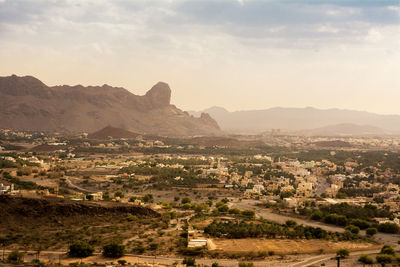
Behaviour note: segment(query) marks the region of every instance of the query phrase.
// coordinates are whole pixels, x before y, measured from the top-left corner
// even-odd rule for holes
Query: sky
[[[121,86],[136,94],[143,94],[159,81],[167,82],[172,90],[172,103],[185,110],[199,110],[214,106],[222,106],[231,111],[279,107],[307,107],[361,110],[385,114],[400,114],[400,0],[264,0],[187,0],[15,0],[0,0],[0,76],[17,75],[33,75],[49,85],[104,85]]]

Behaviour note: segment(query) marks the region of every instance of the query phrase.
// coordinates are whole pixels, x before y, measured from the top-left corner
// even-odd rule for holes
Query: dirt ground
[[[338,242],[322,240],[309,240],[265,239],[212,239],[216,251],[217,250],[221,250],[227,252],[243,252],[272,251],[276,254],[291,254],[316,253],[321,252],[322,248],[324,253],[333,252],[337,251],[340,248],[347,248],[353,251],[372,249],[376,248],[377,246],[370,243],[360,242],[361,243],[349,242]]]

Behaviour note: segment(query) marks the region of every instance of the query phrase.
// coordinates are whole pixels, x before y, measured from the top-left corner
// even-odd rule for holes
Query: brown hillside
[[[108,126],[96,132],[89,134],[88,137],[90,139],[106,140],[107,139],[132,139],[136,138],[139,134],[128,131],[123,129],[110,126]]]

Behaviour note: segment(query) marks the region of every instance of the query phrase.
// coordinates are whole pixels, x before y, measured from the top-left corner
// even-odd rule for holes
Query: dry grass
[[[276,254],[293,254],[314,253],[321,252],[321,248],[325,252],[335,252],[337,249],[345,247],[353,251],[360,250],[373,249],[377,246],[370,243],[362,242],[340,242],[321,240],[298,240],[276,239],[212,239],[216,250],[221,250],[225,252],[249,252],[268,251],[272,251]]]

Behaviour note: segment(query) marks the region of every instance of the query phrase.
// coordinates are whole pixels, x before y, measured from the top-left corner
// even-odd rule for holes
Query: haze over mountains
[[[171,90],[166,83],[160,82],[155,85],[143,96],[135,95],[123,88],[106,85],[85,87],[81,85],[71,86],[66,85],[49,87],[36,78],[29,76],[20,77],[13,75],[6,77],[0,77],[0,128],[20,130],[59,131],[76,132],[93,132],[108,126],[119,127],[137,133],[178,136],[185,135],[213,135],[221,133],[218,124],[207,114],[201,114],[199,118],[195,118],[187,113],[170,104]]]
[[[197,116],[202,112],[210,114],[218,123],[222,130],[236,132],[261,132],[273,129],[279,129],[317,135],[376,135],[396,133],[400,132],[400,115],[382,115],[360,111],[333,109],[318,109],[309,107],[305,108],[284,108],[278,107],[262,110],[256,110],[238,111],[230,112],[221,107],[212,107],[201,112],[189,111],[190,114]]]

